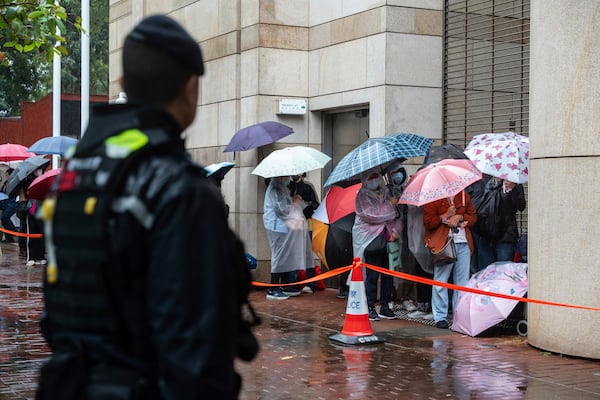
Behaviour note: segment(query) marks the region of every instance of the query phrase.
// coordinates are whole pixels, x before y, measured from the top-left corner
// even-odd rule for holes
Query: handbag
[[[449,236],[445,244],[439,252],[430,251],[433,255],[432,259],[434,265],[444,265],[453,263],[457,261],[457,257],[455,245],[454,241],[453,236]]]

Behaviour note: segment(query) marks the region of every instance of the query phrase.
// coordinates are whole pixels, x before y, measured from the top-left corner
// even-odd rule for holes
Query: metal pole
[[[53,107],[52,130],[52,136],[60,136],[61,122],[61,56],[56,52],[54,52],[53,57]],[[53,169],[58,167],[58,157],[53,155],[52,160]],[[60,30],[57,26],[55,34],[60,35]],[[60,3],[56,0],[55,2],[56,6]],[[60,45],[59,41],[56,45]]]
[[[81,13],[83,30],[81,34],[81,94],[80,98],[81,112],[81,128],[80,132],[82,138],[89,119],[89,92],[90,74],[89,33],[90,20],[89,11],[89,0],[82,0]]]

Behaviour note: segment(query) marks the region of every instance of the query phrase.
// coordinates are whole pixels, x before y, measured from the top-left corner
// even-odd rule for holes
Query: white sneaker
[[[402,303],[403,308],[408,311],[411,312],[415,311],[418,309],[412,300],[404,300]]]
[[[47,260],[46,259],[43,259],[39,260],[39,262],[41,265],[45,265],[47,264]]]
[[[427,313],[422,311],[417,310],[409,313],[407,315],[408,318],[422,318],[423,316],[427,315]]]
[[[421,317],[421,318],[425,320],[429,320],[433,321],[434,319],[434,318],[432,313],[428,313]]]
[[[302,293],[313,294],[313,290],[308,286],[304,286],[302,290]]]
[[[33,260],[29,260],[26,262],[26,266],[33,266],[35,263],[35,261]]]

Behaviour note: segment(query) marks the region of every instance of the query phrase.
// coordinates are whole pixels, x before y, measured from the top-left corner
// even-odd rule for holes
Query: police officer
[[[44,204],[49,261],[45,278],[45,309],[42,321],[42,331],[52,351],[52,359],[42,367],[37,399],[237,399],[240,380],[234,369],[234,358],[239,355],[239,302],[234,269],[243,253],[243,246],[227,225],[221,193],[208,180],[203,169],[190,160],[180,134],[194,121],[198,100],[199,78],[204,72],[201,51],[196,41],[177,23],[169,17],[157,15],[143,19],[126,37],[123,48],[123,75],[121,83],[128,97],[128,103],[103,105],[93,110],[87,130],[58,178],[56,195]],[[250,360],[258,350],[252,349],[243,356]]]

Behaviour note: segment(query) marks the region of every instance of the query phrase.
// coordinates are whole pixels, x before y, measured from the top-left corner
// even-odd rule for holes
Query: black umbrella
[[[469,159],[464,153],[463,150],[454,144],[447,143],[437,146],[432,146],[428,152],[424,159],[424,166],[446,159]],[[472,184],[465,189],[469,194],[476,209],[477,209],[482,199],[487,181],[490,177],[484,174],[482,179]]]
[[[424,166],[440,161],[444,159],[466,159],[468,158],[463,152],[460,148],[453,144],[447,143],[437,146],[432,146],[429,150],[427,154],[424,159]]]
[[[27,187],[35,177],[33,174],[37,169],[45,169],[51,161],[43,156],[34,156],[22,161],[14,170],[10,175],[7,184],[6,192],[10,197],[14,197],[18,194],[18,190],[22,187],[27,188]]]
[[[355,213],[351,213],[330,225],[325,246],[325,256],[327,260],[327,264],[331,269],[351,265],[353,261],[352,228],[355,218]]]

